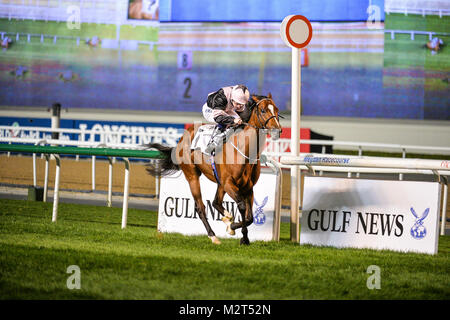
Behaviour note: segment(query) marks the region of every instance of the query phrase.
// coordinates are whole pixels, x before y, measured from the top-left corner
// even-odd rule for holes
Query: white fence
[[[71,1],[65,0],[17,0],[10,3],[5,3],[5,1],[0,1],[0,18],[27,20],[39,20],[65,22],[69,20],[72,21],[74,16],[79,17],[81,23],[117,24],[148,25],[155,24],[155,21],[145,20],[128,20],[128,0],[97,0],[93,1],[75,0]]]
[[[29,143],[34,144],[46,141],[56,145],[93,147],[130,148],[142,148],[142,145],[150,143],[162,143],[174,147],[182,134],[175,128],[114,127],[98,128],[93,130],[81,129],[55,129],[40,127],[0,126],[0,142],[19,143]],[[326,150],[326,146],[341,147],[358,151],[358,157],[362,156],[364,151],[379,151],[400,152],[405,159],[408,153],[432,152],[443,155],[450,155],[450,147],[442,147],[410,145],[376,143],[322,140],[313,140],[301,139],[300,144],[321,145],[323,155]],[[344,172],[350,178],[354,172],[358,178],[361,173],[398,174],[398,179],[403,180],[404,174],[436,174],[431,170],[415,170],[404,168],[380,168],[338,167],[327,166],[320,169],[320,176],[325,172]],[[269,137],[264,154],[279,163],[282,156],[290,156],[290,139],[284,139],[272,140]],[[93,175],[92,190],[95,190],[95,158],[93,158]],[[50,140],[52,131],[59,133],[59,140]],[[448,171],[443,171],[440,175],[447,175]],[[282,169],[290,166],[281,164]],[[303,165],[301,169],[309,169]]]
[[[175,146],[178,140],[183,135],[177,128],[137,127],[124,127],[116,126],[100,127],[88,130],[83,126],[79,129],[71,129],[65,128],[55,129],[43,127],[7,126],[0,126],[0,137],[3,142],[11,141],[6,139],[36,139],[29,143],[34,143],[40,139],[51,139],[51,133],[55,132],[59,133],[59,140],[67,145],[75,145],[76,142],[81,146],[91,146],[94,144],[105,144],[111,146],[115,145],[129,148],[138,147],[141,145],[151,143],[162,143],[171,146]],[[358,156],[362,155],[364,151],[378,151],[401,152],[404,159],[408,153],[433,152],[437,154],[446,155],[450,155],[450,147],[410,145],[377,143],[345,141],[301,139],[299,144],[322,145],[322,153],[325,153],[325,146],[341,147],[358,151]],[[281,156],[290,155],[290,139],[283,139],[273,140],[269,138],[264,153],[279,162]]]
[[[394,40],[395,38],[395,34],[409,34],[411,40],[415,40],[415,35],[428,35],[428,39],[430,40],[435,36],[439,35],[440,36],[450,36],[450,33],[440,32],[427,31],[407,30],[393,30],[385,29],[385,33],[389,33],[391,35],[391,39]]]
[[[384,0],[384,10],[386,14],[395,13],[401,13],[406,15],[411,14],[419,14],[423,16],[428,15],[438,15],[442,18],[443,15],[450,15],[450,2],[447,0]]]
[[[296,166],[304,166],[313,172],[317,169],[320,170],[321,167],[334,168],[334,167],[341,168],[356,168],[379,169],[412,170],[417,172],[424,171],[430,171],[438,177],[438,182],[443,184],[443,198],[441,210],[441,235],[445,235],[445,229],[447,206],[448,182],[446,178],[441,179],[441,175],[450,175],[450,160],[407,159],[375,157],[356,157],[342,156],[323,154],[309,154],[297,156],[285,156],[281,157],[280,161],[283,165]]]
[[[438,179],[444,186],[444,202],[442,209],[441,235],[444,233],[446,216],[447,200],[447,178],[450,174],[450,160],[432,160],[371,157],[362,157],[363,150],[380,149],[401,151],[404,158],[406,157],[406,152],[435,151],[440,154],[450,155],[450,147],[442,147],[369,143],[322,140],[300,140],[301,144],[314,144],[323,146],[323,154],[308,154],[297,157],[292,157],[289,150],[290,144],[290,139],[279,139],[275,141],[269,139],[264,155],[272,158],[272,161],[279,162],[281,167],[289,168],[293,165],[298,166],[315,174],[316,170],[321,172],[347,172],[350,178],[352,172],[356,172],[358,178],[360,173],[373,173],[398,174],[401,181],[404,173],[436,175]],[[112,132],[108,130],[64,129],[54,129],[42,127],[32,127],[0,126],[0,143],[15,143],[44,144],[67,146],[102,147],[115,148],[140,149],[144,148],[143,144],[151,142],[165,143],[174,147],[180,135],[176,130],[170,134],[141,131],[122,131]],[[326,145],[354,147],[358,152],[359,156],[326,155],[325,150]],[[95,190],[95,155],[92,160],[92,190]],[[110,159],[110,179],[108,195],[108,203],[111,203],[112,160]],[[36,186],[36,155],[33,155],[33,181]],[[61,135],[62,139],[57,140],[49,138],[52,132],[57,132]],[[159,181],[157,177],[156,181],[155,194],[159,194]],[[71,134],[77,135],[78,139],[70,139]]]
[[[399,13],[403,14],[407,16],[409,14],[416,14],[421,15],[424,17],[427,15],[437,15],[441,18],[443,17],[441,16],[446,16],[450,15],[450,10],[445,8],[429,7],[404,7],[394,6],[390,7],[385,5],[385,10],[386,14],[395,13]]]

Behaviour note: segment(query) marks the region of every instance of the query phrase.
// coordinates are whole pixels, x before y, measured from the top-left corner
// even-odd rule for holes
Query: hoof
[[[250,245],[250,242],[248,238],[241,238],[240,241],[240,245]]]
[[[209,236],[209,237],[211,240],[213,244],[220,245],[221,243],[219,239],[215,236]]]
[[[232,229],[231,228],[231,223],[235,222],[233,217],[229,212],[225,211],[225,215],[221,220],[225,223],[227,227],[226,228],[226,232],[231,235],[235,235],[235,231]]]
[[[234,218],[233,215],[226,210],[224,212],[224,217],[222,219],[223,222],[227,221],[226,220],[231,222],[232,223],[234,222]]]
[[[228,234],[234,236],[235,234],[235,230],[231,229],[231,223],[229,223],[228,225],[227,223],[226,231]]]

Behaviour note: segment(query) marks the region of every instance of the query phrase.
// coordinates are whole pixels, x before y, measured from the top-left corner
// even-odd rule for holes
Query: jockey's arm
[[[222,115],[220,115],[214,118],[215,122],[219,124],[223,127],[226,127],[235,123],[234,117],[230,116]]]
[[[219,90],[215,92],[210,94],[207,99],[207,106],[212,109],[216,109],[225,110],[228,102],[223,90],[224,89],[219,89]]]

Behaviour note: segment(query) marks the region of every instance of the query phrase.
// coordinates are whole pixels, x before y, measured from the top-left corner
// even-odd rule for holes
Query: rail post
[[[126,228],[127,222],[128,203],[129,191],[129,179],[130,163],[128,158],[124,158],[125,164],[125,168],[124,187],[123,200],[122,221],[122,229]]]
[[[57,218],[58,211],[59,197],[59,193],[60,173],[60,159],[59,155],[54,155],[56,162],[56,170],[55,179],[54,194],[53,205],[52,222],[56,222]]]
[[[94,192],[96,188],[96,156],[92,156],[91,177],[91,186],[92,192]]]
[[[59,103],[54,103],[52,106],[51,126],[52,129],[59,129],[60,127],[61,106],[61,104]],[[51,137],[51,138],[56,140],[59,139],[59,132],[53,131],[52,130]]]
[[[443,196],[442,209],[441,222],[440,235],[445,235],[446,214],[447,208],[448,185],[448,181],[447,177],[441,175],[443,187]]]
[[[111,157],[108,157],[109,166],[108,179],[108,193],[107,206],[110,207],[112,206],[112,187],[113,169],[113,165]]]
[[[49,164],[50,156],[47,154],[45,154],[45,166],[44,183],[43,201],[44,202],[48,201],[47,200],[48,187],[49,169]]]

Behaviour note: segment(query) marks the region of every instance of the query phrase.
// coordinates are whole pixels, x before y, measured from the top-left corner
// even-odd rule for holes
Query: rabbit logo
[[[423,224],[424,219],[428,216],[430,208],[427,208],[423,213],[421,217],[415,212],[414,208],[411,207],[410,209],[416,220],[410,231],[411,236],[415,239],[419,240],[424,238],[428,232]]]
[[[266,221],[266,217],[263,210],[264,206],[267,204],[268,200],[268,196],[266,196],[262,202],[261,205],[254,199],[254,202],[256,206],[256,208],[254,216],[254,223],[257,225],[263,225]]]

